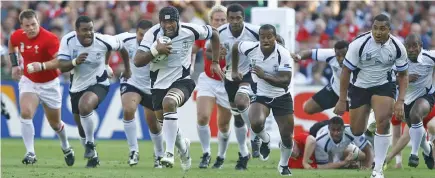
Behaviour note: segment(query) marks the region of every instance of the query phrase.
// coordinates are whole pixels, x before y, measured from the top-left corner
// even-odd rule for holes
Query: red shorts
[[[424,118],[423,123],[424,128],[427,129],[427,123],[432,120],[435,116],[435,106],[434,106],[429,114]],[[392,125],[395,126],[401,124],[402,122],[401,120],[395,119],[397,118],[393,115],[392,119],[391,120]]]

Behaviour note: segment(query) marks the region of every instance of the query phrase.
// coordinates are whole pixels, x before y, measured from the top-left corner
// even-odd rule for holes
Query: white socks
[[[94,125],[93,120],[95,116],[94,113],[94,111],[92,111],[92,112],[85,116],[80,115],[81,124],[84,130],[86,138],[86,142],[89,142],[94,143]]]
[[[224,133],[220,131],[218,133],[218,156],[221,158],[225,159],[226,153],[228,147],[229,141],[230,132]]]
[[[202,125],[197,125],[197,129],[200,142],[202,147],[203,153],[209,153],[209,155],[211,154],[210,145],[210,143],[211,133],[210,128],[208,124],[207,125],[201,126]]]
[[[65,128],[64,127],[64,122],[61,121],[60,123],[57,131],[55,130],[61,142],[61,146],[63,150],[65,150],[69,148],[70,146],[68,140],[68,139]]]
[[[288,166],[288,161],[292,153],[292,149],[294,148],[289,148],[285,147],[281,142],[280,144],[280,158],[279,165],[282,166]]]
[[[261,140],[265,143],[269,143],[270,141],[270,137],[269,135],[265,130],[264,128],[260,133],[255,133],[255,135],[256,135],[261,138]]]
[[[374,143],[374,155],[375,153],[374,159],[375,165],[374,170],[377,172],[382,172],[382,168],[385,160],[386,158],[387,152],[390,144],[391,134],[387,134],[383,135],[376,133],[375,132]]]
[[[130,151],[134,151],[138,152],[139,151],[138,148],[137,134],[135,133],[137,132],[135,118],[131,119],[133,120],[123,120],[124,126],[124,131],[126,136]]]
[[[31,119],[25,119],[21,118],[21,132],[25,147],[26,147],[26,151],[29,152],[35,153],[34,146],[34,133],[35,133],[34,129],[33,120]]]
[[[163,128],[162,128],[164,133],[163,136],[166,143],[166,152],[170,152],[170,153],[174,154],[176,137],[177,137],[178,125],[178,116],[176,112],[169,112],[163,114],[164,118]]]
[[[248,148],[246,143],[247,133],[247,128],[246,124],[239,128],[235,127],[235,132],[239,147],[240,152],[243,157],[247,156],[249,153]]]
[[[160,133],[154,134],[149,131],[151,138],[152,141],[154,145],[154,152],[155,156],[162,157],[163,157],[164,154],[163,141],[162,131],[158,132]]]

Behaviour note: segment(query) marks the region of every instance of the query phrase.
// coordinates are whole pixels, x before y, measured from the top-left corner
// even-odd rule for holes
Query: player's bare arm
[[[9,56],[12,67],[12,78],[15,80],[19,80],[22,74],[22,71],[20,67],[19,68],[18,55],[18,51],[17,47],[12,45],[11,40],[8,41],[8,46]]]
[[[108,77],[111,78],[113,77],[113,69],[110,67],[109,62],[111,54],[111,52],[109,51],[107,52],[106,53],[105,58],[106,70],[108,74]]]
[[[294,60],[294,62],[298,62],[302,60],[305,60],[311,57],[312,55],[312,50],[306,50],[302,51],[298,53],[292,53],[290,54],[291,56]]]
[[[155,40],[157,41],[157,45],[153,48],[146,52],[141,50],[138,50],[134,58],[134,63],[136,67],[141,67],[145,66],[154,59],[155,56],[163,54],[165,55],[169,55],[172,48],[171,45],[173,43],[164,43],[166,44],[160,43],[160,40]]]
[[[30,63],[26,66],[29,73],[33,73],[42,71],[47,70],[53,70],[59,68],[59,62],[56,58],[57,54],[57,52],[50,61],[44,62],[34,62]]]
[[[124,63],[125,69],[125,70],[122,74],[122,78],[125,79],[129,79],[131,76],[130,64],[129,60],[129,56],[128,51],[124,48],[126,47],[122,47],[120,51],[121,58],[122,58]]]
[[[339,115],[343,115],[346,110],[347,93],[350,79],[351,71],[347,66],[343,66],[341,75],[340,84],[340,93],[339,100],[336,105],[334,111],[334,113]]]
[[[222,80],[225,78],[224,74],[221,69],[219,64],[219,60],[221,55],[219,51],[220,51],[220,42],[219,35],[218,31],[214,28],[213,29],[212,35],[211,39],[211,42],[212,58],[212,63],[210,67],[211,69],[211,74],[214,75],[219,75]]]
[[[67,72],[71,71],[74,67],[83,63],[86,59],[88,55],[88,53],[81,53],[78,57],[70,61],[71,60],[59,60],[59,68],[61,71],[62,72]]]
[[[242,79],[242,74],[238,72],[239,56],[239,47],[240,41],[238,41],[233,45],[232,50],[232,73],[231,75],[233,80],[236,81],[241,81]]]
[[[302,163],[304,168],[307,169],[313,169],[309,163],[310,162],[308,162],[311,156],[314,152],[316,144],[316,140],[313,136],[309,135],[306,139],[306,143],[305,145],[303,157],[303,161]]]
[[[394,112],[397,119],[402,120],[404,116],[404,103],[406,92],[406,88],[407,90],[409,80],[408,77],[408,70],[406,70],[398,72],[398,78],[399,92],[397,100],[394,107]]]
[[[262,79],[266,81],[270,84],[276,87],[285,88],[289,86],[291,79],[291,72],[289,71],[277,71],[279,72],[275,75],[269,74],[264,72],[262,68],[258,66],[255,66],[252,72],[257,75],[260,79]]]

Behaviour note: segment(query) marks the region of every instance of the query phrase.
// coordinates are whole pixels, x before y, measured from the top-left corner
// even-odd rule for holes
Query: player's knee
[[[198,118],[197,123],[202,126],[203,126],[208,124],[209,122],[210,114],[206,112],[202,111],[199,111],[197,117],[198,115],[197,120]]]
[[[308,114],[311,115],[316,113],[312,106],[310,104],[306,103],[303,107],[303,111]]]
[[[235,118],[234,121],[234,123],[235,127],[240,128],[244,126],[245,125],[243,120],[240,116],[239,118]]]
[[[252,130],[256,133],[259,133],[264,130],[264,122],[257,120],[251,120],[250,123],[251,121],[251,126]]]
[[[33,117],[34,112],[33,111],[32,109],[26,107],[22,107],[24,108],[21,108],[21,117],[24,119],[32,119]]]
[[[176,100],[172,99],[174,98],[165,97],[163,100],[162,104],[164,112],[165,111],[175,111],[177,106],[177,104]]]
[[[128,107],[124,107],[123,110],[124,120],[132,120],[134,117],[136,110],[136,108]]]
[[[361,127],[357,127],[353,126],[353,128],[351,125],[351,131],[354,136],[361,136],[365,133],[366,129]]]
[[[421,122],[423,117],[423,116],[422,112],[423,113],[422,109],[418,108],[414,109],[412,109],[409,114],[409,116],[411,124],[417,124]]]
[[[229,123],[225,123],[225,124],[220,123],[219,126],[219,128],[218,128],[220,132],[225,133],[227,133],[229,130]]]

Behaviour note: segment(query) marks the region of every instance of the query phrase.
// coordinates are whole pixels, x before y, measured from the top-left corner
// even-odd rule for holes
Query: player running
[[[22,162],[24,164],[33,164],[37,161],[34,146],[34,134],[35,130],[32,120],[40,101],[41,102],[48,121],[51,127],[57,134],[61,142],[61,147],[64,154],[65,161],[68,166],[73,166],[75,159],[73,150],[70,146],[64,124],[61,119],[61,110],[62,98],[60,84],[58,77],[60,73],[56,70],[57,64],[56,56],[59,48],[59,41],[56,35],[46,30],[40,26],[36,13],[32,10],[25,10],[20,13],[19,18],[21,29],[16,30],[11,36],[9,42],[9,55],[12,66],[12,75],[15,80],[19,80],[19,84],[21,120],[21,133],[26,149],[26,153]],[[18,50],[23,58],[24,70],[24,76],[22,76],[23,71],[18,62]]]
[[[151,138],[154,144],[154,168],[162,168],[160,161],[163,156],[163,139],[160,125],[157,120],[154,113],[151,96],[151,84],[149,66],[139,67],[134,66],[132,58],[133,59],[139,45],[142,40],[145,33],[153,26],[151,21],[142,20],[137,24],[136,33],[125,32],[115,36],[124,43],[122,44],[127,50],[129,54],[131,71],[132,75],[129,80],[121,79],[121,97],[123,109],[124,121],[124,129],[129,147],[130,151],[128,164],[132,166],[137,164],[139,160],[139,151],[137,137],[136,121],[135,117],[136,109],[139,104],[143,106],[147,124],[148,125]]]
[[[244,41],[236,42],[232,49],[232,78],[234,82],[242,81],[242,75],[238,72],[239,53],[245,55],[248,59],[252,61],[252,67],[251,72],[254,73],[255,81],[257,81],[257,91],[251,105],[249,112],[249,118],[253,132],[263,140],[260,149],[260,160],[268,160],[270,151],[270,135],[264,129],[266,118],[272,110],[280,131],[281,139],[281,157],[278,166],[278,171],[280,175],[289,176],[292,174],[288,166],[288,160],[291,156],[293,144],[292,138],[294,125],[293,110],[293,103],[289,88],[291,80],[291,72],[292,67],[290,53],[286,48],[276,42],[277,36],[275,27],[269,24],[260,27],[259,32],[259,42]]]
[[[243,76],[242,81],[233,81],[230,70],[232,65],[231,48],[238,41],[259,41],[259,36],[258,34],[259,26],[254,25],[244,22],[244,8],[239,4],[230,4],[227,9],[227,17],[228,23],[218,28],[221,44],[225,49],[227,53],[225,57],[226,61],[225,77],[221,72],[221,78],[225,78],[225,89],[227,93],[231,108],[232,115],[234,116],[235,132],[239,147],[239,159],[237,162],[235,169],[240,170],[245,170],[250,157],[249,151],[246,142],[247,128],[250,128],[248,115],[248,111],[250,103],[250,97],[253,93],[251,87],[255,88],[255,84],[249,71],[250,62],[245,56],[241,56],[240,62],[238,66],[240,72]],[[251,148],[252,146],[253,157],[259,157],[259,146],[260,142],[259,138],[251,137]],[[248,127],[244,125],[245,123],[249,126]],[[208,52],[211,52],[208,47]]]
[[[434,105],[434,98],[433,94],[435,90],[432,85],[433,79],[432,80],[434,65],[435,67],[435,52],[433,51],[422,50],[422,43],[419,35],[411,34],[405,39],[405,45],[409,61],[409,85],[406,91],[404,106],[406,124],[410,127],[409,132],[411,143],[411,152],[408,164],[411,167],[417,167],[419,163],[418,152],[420,146],[423,150],[423,156],[426,164],[429,169],[432,169],[434,165],[434,160],[432,150],[433,145],[426,140],[426,131],[423,126],[423,120],[430,112]]]
[[[217,119],[219,132],[218,133],[218,153],[214,164],[212,168],[222,169],[225,158],[229,142],[230,130],[229,124],[231,120],[231,112],[227,94],[225,90],[224,84],[221,80],[220,75],[213,75],[210,68],[212,64],[211,58],[207,58],[207,55],[204,55],[204,72],[199,75],[197,89],[197,114],[198,122],[197,129],[200,142],[202,146],[203,154],[201,158],[201,162],[199,164],[199,168],[208,168],[211,158],[210,140],[211,136],[209,124],[211,114],[216,103],[217,105]],[[209,13],[210,22],[213,28],[217,28],[226,23],[226,7],[217,4],[216,6],[212,7]],[[221,46],[220,51],[220,56],[219,65],[222,70],[225,66],[225,61],[226,49]],[[204,47],[204,52],[206,51]],[[212,55],[210,51],[210,56]],[[210,45],[208,45],[209,49]]]
[[[349,48],[344,61],[344,66],[342,70],[340,85],[340,96],[334,111],[335,114],[341,115],[345,112],[347,105],[347,96],[349,88],[350,108],[350,119],[352,134],[357,136],[356,141],[366,132],[368,115],[372,107],[375,114],[377,128],[374,140],[374,159],[375,165],[371,177],[374,178],[384,178],[382,167],[385,160],[390,142],[389,126],[393,111],[398,118],[402,120],[403,116],[405,93],[408,83],[408,78],[407,71],[408,67],[407,56],[404,46],[397,38],[390,34],[391,27],[389,18],[383,14],[375,16],[371,32],[360,36],[350,43]],[[396,92],[396,85],[393,79],[394,72],[392,70],[392,65],[396,65],[398,73],[399,92],[396,103],[394,103]],[[352,81],[350,78],[350,72],[353,72]],[[351,81],[352,85],[348,88]]]
[[[128,53],[119,40],[115,36],[103,35],[98,33],[94,33],[94,25],[92,20],[87,16],[80,16],[75,23],[76,30],[67,34],[62,38],[60,48],[58,54],[59,67],[63,72],[67,72],[73,70],[72,80],[70,90],[72,113],[80,116],[80,123],[76,123],[82,126],[86,139],[84,157],[88,159],[87,167],[96,167],[99,163],[98,155],[95,147],[94,134],[95,129],[94,122],[99,117],[93,112],[107,95],[110,83],[109,82],[105,62],[105,57],[106,53],[111,51],[116,50],[121,52],[121,56],[124,61],[126,69],[122,76],[127,80],[130,76],[130,70]]]
[[[167,167],[172,167],[174,163],[174,146],[177,146],[181,160],[181,166],[183,170],[188,170],[191,166],[191,161],[189,149],[190,145],[190,140],[182,138],[178,124],[177,108],[182,106],[189,98],[195,87],[195,83],[190,77],[191,54],[192,46],[195,40],[211,39],[213,51],[213,62],[217,64],[219,61],[219,43],[218,32],[208,25],[204,26],[200,26],[188,23],[180,23],[178,10],[175,7],[169,6],[161,9],[159,13],[159,18],[160,24],[153,26],[150,30],[146,32],[144,37],[138,48],[134,61],[135,66],[140,67],[144,66],[151,62],[150,69],[151,89],[153,105],[156,115],[159,120],[164,120],[163,125],[163,133],[166,144],[166,152],[160,163]],[[166,43],[162,43],[163,37],[170,38],[172,42]],[[219,72],[220,67],[216,68],[212,68],[213,72]],[[161,55],[167,55],[163,59]]]
[[[332,69],[333,77],[331,77],[330,83],[327,85],[308,100],[304,106],[304,112],[308,114],[314,114],[334,107],[337,102],[339,98],[340,81],[340,77],[344,58],[348,49],[348,45],[349,45],[347,41],[338,41],[334,46],[334,48],[326,49],[315,49],[303,51],[298,54],[291,54],[291,55],[295,62],[311,58],[317,61],[320,61],[328,63]]]

